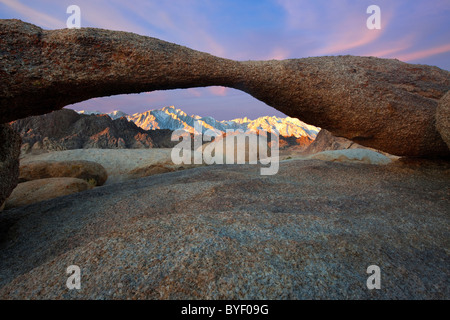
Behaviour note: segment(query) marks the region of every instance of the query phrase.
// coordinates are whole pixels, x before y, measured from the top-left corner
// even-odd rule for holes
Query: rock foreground
[[[362,145],[400,156],[445,157],[450,156],[449,148],[436,127],[436,111],[439,99],[450,89],[450,72],[435,67],[409,64],[394,60],[369,57],[340,56],[297,59],[278,61],[248,61],[240,62],[221,58],[157,39],[124,32],[87,28],[78,29],[44,30],[34,25],[17,20],[0,20],[0,99],[0,124],[20,118],[47,113],[73,103],[96,97],[157,90],[219,85],[239,89],[292,117],[328,130],[337,136],[345,137]]]
[[[272,176],[260,176],[258,166],[241,165],[203,167],[105,186],[57,199],[6,211],[0,215],[0,299],[6,299],[318,299],[450,299],[449,248],[450,168],[448,163],[396,163],[383,166],[333,163],[316,160],[292,161],[281,162],[279,174]],[[68,291],[66,267],[77,264],[81,269],[81,290]],[[381,268],[381,290],[367,290],[367,267],[374,264]]]

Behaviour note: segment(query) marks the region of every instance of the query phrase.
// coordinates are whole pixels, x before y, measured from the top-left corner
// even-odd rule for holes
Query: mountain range
[[[289,117],[281,118],[274,116],[266,116],[251,120],[245,117],[226,121],[219,121],[209,116],[203,117],[196,115],[188,115],[183,111],[172,106],[168,106],[161,109],[150,110],[142,113],[137,113],[129,115],[121,111],[114,111],[106,114],[114,120],[124,117],[133,122],[139,127],[145,130],[167,129],[171,130],[184,129],[191,133],[195,133],[194,125],[196,121],[202,126],[202,133],[209,129],[213,130],[219,133],[224,133],[228,130],[235,130],[240,129],[245,132],[249,130],[255,131],[260,130],[270,131],[275,130],[283,137],[292,137],[299,138],[306,137],[313,141],[321,129],[305,123],[298,119]],[[105,114],[99,111],[83,111],[76,111],[81,114]]]
[[[262,117],[255,120],[245,118],[226,121],[218,121],[211,117],[190,116],[181,110],[172,106],[129,115],[121,111],[115,111],[107,114],[96,111],[76,111],[69,109],[64,109],[40,116],[34,116],[14,121],[10,124],[20,135],[22,139],[22,153],[38,153],[52,151],[93,148],[108,149],[163,148],[173,148],[179,141],[171,141],[172,131],[179,129],[184,129],[194,135],[195,131],[195,122],[200,123],[203,134],[208,128],[219,134],[225,133],[230,129],[240,129],[244,132],[262,130],[268,131],[275,130],[279,132],[280,149],[291,148],[303,150],[311,144],[320,129],[306,124],[295,118]]]

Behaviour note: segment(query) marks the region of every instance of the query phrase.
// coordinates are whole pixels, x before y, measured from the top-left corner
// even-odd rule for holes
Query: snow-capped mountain
[[[313,140],[321,129],[305,123],[295,118],[288,117],[284,118],[280,118],[275,116],[266,116],[251,120],[245,117],[226,121],[218,121],[211,117],[201,117],[197,115],[188,115],[180,109],[177,109],[173,106],[159,109],[128,115],[120,111],[115,111],[107,114],[114,120],[123,116],[145,130],[164,129],[168,129],[172,130],[183,129],[192,133],[196,132],[194,126],[196,122],[200,124],[203,132],[209,129],[213,130],[219,133],[224,133],[228,130],[235,130],[240,129],[245,132],[249,130],[263,130],[268,131],[275,130],[279,132],[281,136],[288,137],[308,137]],[[101,112],[95,111],[79,111],[79,113],[88,114],[101,114]]]

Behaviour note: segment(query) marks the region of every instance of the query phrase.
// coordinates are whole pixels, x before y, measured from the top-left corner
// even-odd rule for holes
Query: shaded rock
[[[19,169],[19,160],[21,140],[19,135],[7,124],[0,124],[0,209],[3,205],[5,200],[11,193],[18,183]]]
[[[139,178],[163,173],[172,172],[176,170],[173,166],[174,165],[166,164],[155,164],[149,166],[137,168],[130,171],[129,174],[135,176],[135,178]]]
[[[279,138],[279,148],[280,150],[291,149],[299,151],[303,151],[307,149],[315,140],[313,140],[307,136],[303,136],[299,138],[293,137],[295,136],[288,137],[284,137],[280,135]]]
[[[113,120],[108,116],[104,115],[82,115],[70,109],[63,109],[40,116],[34,116],[12,122],[11,124],[14,129],[20,133],[23,142],[22,151],[25,154],[30,152],[35,154],[43,152],[68,150],[86,148],[106,148],[111,149],[134,148],[149,148],[154,147],[152,139],[152,133],[138,127],[133,123],[124,118]],[[163,133],[153,134],[158,136],[160,140]]]
[[[151,176],[158,174],[162,174],[177,171],[195,168],[196,167],[202,166],[202,164],[186,164],[176,165],[171,162],[165,162],[163,163],[158,163],[141,167],[136,168],[129,171],[125,176],[129,179],[136,179]]]
[[[296,59],[280,61],[232,61],[152,38],[124,32],[87,28],[78,29],[46,30],[18,20],[0,20],[0,44],[3,49],[0,53],[0,75],[3,80],[0,84],[0,123],[56,110],[73,103],[96,97],[156,90],[220,85],[245,91],[260,100],[290,116],[328,130],[337,136],[342,136],[363,145],[397,155],[430,157],[450,155],[450,150],[435,127],[436,103],[450,88],[450,72],[435,67],[409,64],[394,60],[369,57],[338,56]]]
[[[81,179],[89,181],[96,186],[101,186],[106,182],[108,175],[105,169],[102,165],[91,161],[79,160],[72,161],[41,161],[29,162],[21,165],[20,168],[19,182],[23,182],[40,179],[63,177],[69,177]]]
[[[450,148],[450,90],[444,97],[439,100],[439,102],[436,114],[436,125],[439,132],[449,148]]]
[[[9,209],[27,205],[50,199],[51,199],[91,189],[93,186],[84,180],[75,178],[47,178],[19,183],[10,196],[6,201],[5,209]]]
[[[332,133],[325,129],[322,129],[318,134],[316,138],[305,150],[305,154],[312,154],[324,151],[331,150],[337,150],[357,148],[364,148],[364,147],[348,139],[341,137],[335,137]]]
[[[370,164],[377,164],[382,165],[391,163],[393,161],[391,159],[380,153],[367,149],[347,149],[343,150],[333,150],[325,151],[314,154],[309,157],[311,159],[315,159],[327,161],[346,162],[354,162]]]
[[[157,130],[153,130],[147,131],[147,133],[151,138],[153,143],[153,147],[156,148],[173,148],[177,143],[178,145],[178,141],[172,141],[171,139],[173,131],[168,129],[155,129]]]

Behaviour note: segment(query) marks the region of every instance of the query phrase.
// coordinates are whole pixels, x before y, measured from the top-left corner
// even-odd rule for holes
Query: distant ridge
[[[320,128],[307,124],[295,118],[288,117],[284,118],[280,118],[275,116],[266,116],[251,120],[245,117],[231,120],[219,121],[209,116],[203,117],[196,115],[188,115],[183,111],[172,106],[168,106],[161,109],[150,110],[142,113],[137,113],[129,115],[121,111],[114,111],[106,114],[113,119],[124,117],[133,122],[139,127],[146,130],[165,129],[173,130],[184,129],[191,133],[195,133],[194,124],[198,120],[202,127],[203,132],[209,129],[214,130],[219,133],[225,133],[228,128],[234,130],[239,129],[244,131],[251,130],[276,130],[284,137],[293,137],[297,138],[306,137],[314,141],[320,129]],[[83,114],[103,114],[98,111],[87,111],[83,110],[77,112]]]

